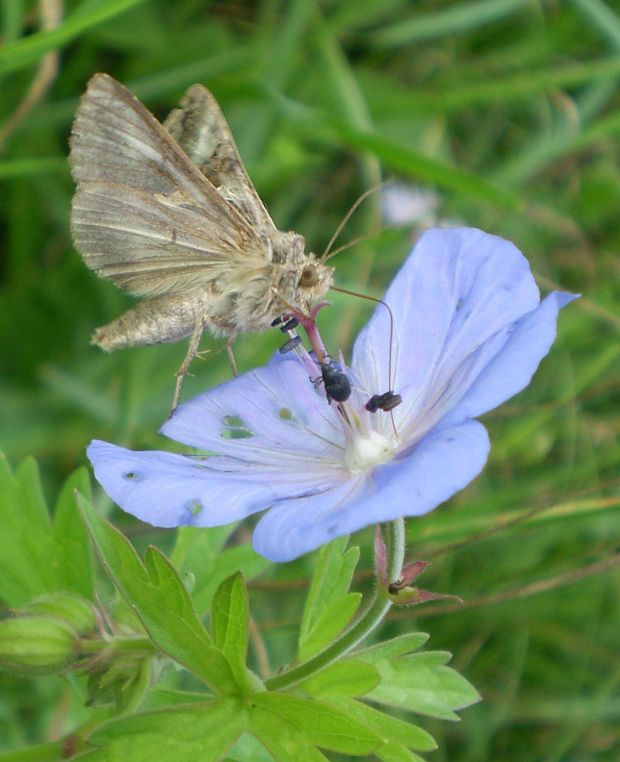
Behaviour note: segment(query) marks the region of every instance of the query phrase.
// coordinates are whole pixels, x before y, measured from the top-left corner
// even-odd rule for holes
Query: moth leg
[[[196,323],[194,330],[191,336],[189,346],[183,361],[176,374],[176,381],[175,388],[170,415],[174,412],[179,402],[183,380],[188,373],[189,367],[195,356],[199,354],[198,348],[204,329],[203,319],[199,319]]]
[[[229,336],[226,343],[226,351],[228,356],[232,371],[233,376],[238,376],[238,370],[233,350],[233,344],[234,338]]]

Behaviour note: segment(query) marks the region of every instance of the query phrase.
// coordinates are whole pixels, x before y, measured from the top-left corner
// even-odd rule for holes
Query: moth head
[[[319,261],[314,259],[312,254],[311,257],[302,267],[299,277],[298,286],[305,299],[311,301],[322,298],[332,285],[334,268],[326,266]]]
[[[307,264],[302,270],[298,286],[303,289],[312,288],[318,284],[319,280],[319,276],[316,264]]]

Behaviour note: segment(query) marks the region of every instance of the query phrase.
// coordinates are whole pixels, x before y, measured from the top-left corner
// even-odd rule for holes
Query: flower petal
[[[232,522],[269,506],[274,500],[274,492],[268,481],[246,480],[238,473],[214,472],[208,469],[206,461],[166,452],[135,452],[95,439],[86,450],[97,479],[111,498],[125,511],[148,523],[162,527],[173,527],[182,525],[207,526],[219,526]]]
[[[274,561],[280,562],[289,561],[339,536],[347,534],[369,525],[402,517],[425,514],[467,485],[483,468],[489,449],[488,435],[484,427],[478,421],[468,421],[456,426],[432,432],[407,456],[375,469],[374,483],[369,485],[364,477],[354,478],[334,489],[313,496],[279,502],[262,517],[254,533],[254,548],[261,554]]]
[[[368,387],[371,394],[384,392],[391,388],[403,395],[403,404],[393,412],[398,430],[410,424],[418,431],[428,431],[446,411],[446,406],[436,406],[444,389],[452,382],[461,365],[483,345],[539,304],[539,294],[527,261],[512,243],[472,228],[430,229],[422,237],[388,290],[385,300],[390,306],[394,320],[391,355],[392,375],[390,380],[390,321],[386,307],[379,306],[355,343],[352,366]],[[420,426],[417,419],[431,410],[435,411],[426,426]]]
[[[309,380],[307,372],[297,357],[276,355],[267,366],[248,372],[212,389],[180,407],[161,429],[166,436],[188,445],[234,458],[263,467],[277,468],[283,472],[315,474],[321,480],[334,471],[335,454],[345,446],[342,432],[336,413],[327,403],[324,391],[315,389]]]
[[[466,394],[451,412],[443,423],[449,425],[467,418],[476,417],[496,407],[516,394],[527,386],[543,358],[548,353],[557,333],[556,327],[558,311],[578,297],[564,292],[551,292],[538,307],[523,317],[512,326],[507,340],[498,353],[492,357],[473,383]]]

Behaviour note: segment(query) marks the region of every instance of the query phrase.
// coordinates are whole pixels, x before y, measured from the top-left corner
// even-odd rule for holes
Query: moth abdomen
[[[97,329],[90,342],[108,352],[133,346],[149,345],[179,341],[192,335],[199,322],[207,323],[206,315],[208,299],[207,292],[196,291],[191,299],[188,294],[168,295],[144,300],[112,322]]]

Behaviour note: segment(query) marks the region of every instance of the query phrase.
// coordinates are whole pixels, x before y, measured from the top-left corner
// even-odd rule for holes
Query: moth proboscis
[[[247,175],[226,120],[213,96],[203,85],[193,85],[162,125],[127,88],[106,74],[93,75],[81,100],[72,129],[70,159],[77,190],[72,205],[71,226],[75,244],[88,267],[143,300],[119,318],[95,331],[92,342],[107,351],[141,345],[174,342],[190,337],[189,349],[177,374],[173,411],[179,400],[181,384],[205,330],[231,340],[240,333],[267,330],[274,318],[292,309],[307,316],[312,303],[322,298],[333,283],[333,269],[305,249],[305,239],[297,233],[278,231]]]

